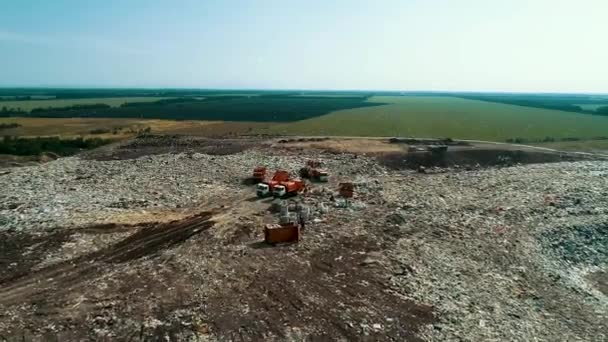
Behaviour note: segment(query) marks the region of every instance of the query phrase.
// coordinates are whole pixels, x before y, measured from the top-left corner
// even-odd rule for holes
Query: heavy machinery
[[[281,182],[273,188],[272,193],[274,197],[278,197],[282,198],[296,195],[304,190],[306,186],[303,180],[297,179],[289,180]]]
[[[271,244],[291,242],[298,242],[301,237],[301,227],[299,223],[293,222],[289,222],[282,224],[267,224],[264,229],[265,242]]]
[[[281,201],[280,208],[279,224],[267,224],[264,228],[265,242],[271,244],[291,242],[298,242],[301,238],[301,232],[304,228],[305,223],[308,219],[310,214],[310,209],[300,203],[286,203],[286,201]],[[290,212],[290,204],[295,204],[294,212]]]
[[[314,160],[308,160],[305,167],[300,169],[300,175],[301,177],[322,182],[328,182],[328,174],[327,170],[321,168],[321,162]]]
[[[253,172],[252,179],[255,183],[259,183],[264,181],[266,177],[266,173],[267,171],[266,167],[260,166],[259,166],[255,168]]]
[[[275,187],[277,186],[282,182],[289,181],[289,175],[288,171],[282,170],[277,170],[270,181],[266,181],[262,182],[257,185],[256,193],[258,197],[266,197],[272,195]]]

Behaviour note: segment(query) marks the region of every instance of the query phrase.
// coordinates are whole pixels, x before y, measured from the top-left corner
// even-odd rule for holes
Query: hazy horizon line
[[[46,89],[51,90],[55,89],[76,90],[185,90],[208,91],[282,91],[286,92],[290,91],[295,92],[387,92],[410,93],[489,93],[512,94],[558,94],[565,95],[569,94],[576,95],[608,95],[608,92],[580,91],[532,91],[524,90],[520,91],[506,90],[465,90],[421,89],[367,89],[345,88],[338,89],[322,88],[244,88],[218,87],[214,88],[204,87],[147,87],[142,86],[138,87],[112,86],[72,86],[68,85],[62,86],[47,85],[35,86],[0,86],[0,90],[21,89],[27,90],[28,89]]]

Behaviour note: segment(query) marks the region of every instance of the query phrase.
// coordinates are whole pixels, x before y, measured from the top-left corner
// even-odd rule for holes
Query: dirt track
[[[14,275],[0,280],[0,305],[9,305],[17,303],[34,302],[47,295],[51,292],[53,296],[58,296],[67,291],[71,291],[80,286],[85,280],[89,281],[100,275],[108,264],[124,262],[155,253],[159,250],[181,242],[202,231],[210,228],[214,224],[210,219],[212,213],[204,213],[179,222],[174,222],[167,224],[151,225],[141,228],[134,234],[105,249],[85,255],[73,260],[50,266],[24,276]],[[4,239],[11,238],[5,235]]]
[[[103,249],[33,271],[30,267],[4,275],[0,281],[0,307],[8,310],[0,318],[8,321],[13,313],[27,319],[15,324],[1,335],[10,338],[41,336],[54,339],[92,338],[89,318],[111,316],[115,331],[110,336],[121,339],[129,337],[144,340],[166,337],[179,341],[184,335],[184,324],[193,325],[185,331],[212,332],[217,336],[233,340],[258,341],[276,338],[309,338],[332,339],[339,338],[356,339],[365,331],[368,338],[420,341],[416,334],[420,326],[435,321],[431,307],[417,304],[392,291],[384,279],[379,277],[377,261],[370,263],[367,259],[379,250],[378,244],[366,238],[329,240],[319,248],[300,248],[296,245],[273,248],[259,242],[252,242],[249,253],[235,252],[233,243],[218,241],[211,233],[205,233],[189,248],[180,245],[190,238],[206,231],[214,225],[213,213],[205,212],[183,220],[162,224],[147,224],[142,226],[100,225],[73,230],[79,234],[131,234]],[[122,310],[131,311],[141,308],[137,315],[145,318],[149,295],[165,297],[155,316],[171,323],[154,328],[139,320],[133,325],[114,321],[126,319]],[[209,262],[224,262],[218,269],[204,269],[201,274],[183,274],[185,266],[166,261],[163,250],[196,260],[201,266]],[[176,308],[194,310],[205,323],[201,324],[184,317],[174,323],[165,313]],[[163,275],[163,284],[151,284],[152,279],[142,271],[160,263],[164,269],[158,269]],[[10,263],[29,264],[28,256],[4,251],[5,255],[12,255]],[[63,232],[46,236],[48,241],[63,243],[70,239]],[[3,233],[5,241],[15,241],[13,248],[22,250],[18,235]],[[48,331],[49,321],[64,327],[56,332]],[[49,246],[35,243],[29,247],[46,249],[40,253],[49,252]],[[166,292],[183,286],[176,298]],[[207,286],[210,290],[195,294],[199,286]],[[99,304],[105,307],[103,316],[96,312]],[[145,298],[132,297],[145,289]],[[207,277],[215,279],[216,285],[207,284]],[[115,285],[99,287],[109,279]],[[137,276],[133,278],[129,275],[134,269]],[[107,308],[109,297],[114,304]],[[253,232],[244,231],[245,237]],[[222,273],[226,279],[217,278]]]

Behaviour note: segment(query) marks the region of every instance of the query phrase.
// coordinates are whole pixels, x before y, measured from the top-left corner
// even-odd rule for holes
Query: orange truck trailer
[[[290,180],[281,182],[273,188],[272,192],[274,197],[281,197],[281,198],[285,197],[294,196],[301,192],[305,189],[305,182],[299,179],[294,180]]]
[[[252,179],[257,183],[263,182],[265,180],[267,171],[266,167],[260,166],[259,166],[255,168],[253,172]]]

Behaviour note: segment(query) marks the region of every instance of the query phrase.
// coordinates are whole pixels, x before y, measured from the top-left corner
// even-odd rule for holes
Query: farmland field
[[[381,93],[351,92],[297,91],[287,92],[257,91],[157,91],[153,93],[131,90],[72,92],[45,92],[49,96],[62,96],[63,98],[42,100],[0,101],[0,107],[18,106],[25,110],[52,107],[56,109],[9,113],[0,123],[16,123],[22,126],[2,129],[1,135],[28,136],[87,136],[92,130],[112,132],[94,133],[99,136],[105,134],[115,138],[131,136],[148,127],[153,133],[219,136],[242,134],[377,136],[443,137],[498,141],[515,140],[521,143],[531,143],[543,141],[558,143],[566,138],[585,140],[608,136],[608,116],[594,115],[587,113],[557,110],[552,108],[569,108],[578,103],[594,107],[606,100],[598,96],[588,99],[582,96],[477,94],[453,94],[411,93],[400,96],[396,93]],[[104,108],[57,108],[58,107],[101,103],[113,106]],[[37,93],[16,93],[11,96],[43,96]],[[80,96],[83,98],[65,98],[70,96]],[[122,106],[126,102],[134,105]]]
[[[5,107],[8,109],[15,109],[19,108],[24,111],[28,112],[36,108],[50,108],[48,107],[56,108],[76,105],[99,104],[106,104],[113,107],[117,107],[125,103],[144,102],[151,102],[167,98],[163,97],[114,97],[112,98],[95,98],[73,99],[62,99],[40,100],[7,101],[0,101],[0,108]]]
[[[415,96],[375,96],[367,100],[374,103],[388,103],[384,105],[335,111],[327,115],[300,121],[275,125],[263,132],[268,133],[294,135],[386,136],[439,137],[501,141],[514,138],[541,139],[546,137],[563,138],[573,137],[586,138],[602,137],[608,135],[608,117],[604,117],[552,110],[449,97]]]
[[[109,139],[119,139],[135,135],[138,131],[149,127],[152,133],[176,134],[183,132],[196,135],[196,132],[202,132],[213,133],[213,131],[224,132],[238,131],[236,127],[222,127],[223,122],[202,121],[145,120],[118,118],[109,119],[105,118],[0,118],[0,124],[16,123],[20,127],[0,130],[0,135],[5,136],[35,137],[42,136],[60,136],[65,138],[74,137],[97,137]],[[90,134],[95,130],[102,130],[108,132],[100,134]]]

